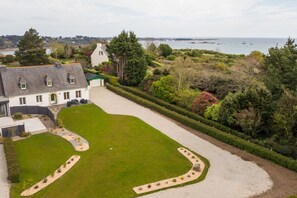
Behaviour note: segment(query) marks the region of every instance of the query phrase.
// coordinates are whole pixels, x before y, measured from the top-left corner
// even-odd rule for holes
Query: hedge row
[[[6,157],[8,173],[8,180],[9,180],[13,183],[19,182],[19,178],[20,172],[17,158],[17,154],[14,143],[13,142],[11,138],[5,138],[3,142],[5,155]]]
[[[230,133],[239,137],[243,139],[247,140],[264,147],[270,148],[279,153],[286,156],[296,158],[292,151],[286,147],[286,148],[280,145],[272,145],[266,142],[256,139],[254,139],[250,136],[236,130],[230,128],[219,123],[205,118],[183,108],[166,102],[138,89],[119,85],[121,88],[129,92],[142,98],[144,98],[148,100],[164,107],[171,110],[188,117],[201,122],[207,125],[212,126],[225,132]],[[296,148],[290,148],[293,150]]]
[[[232,129],[217,122],[208,119],[194,113],[185,109],[169,103],[150,95],[142,91],[135,88],[124,86],[118,86],[123,89],[125,89],[124,90],[148,100],[166,108],[193,119],[201,122],[207,125],[212,126],[223,131],[233,134],[239,137],[247,140],[251,140],[251,137],[245,134],[238,131]]]
[[[181,123],[186,125],[192,128],[214,137],[216,139],[248,152],[254,154],[258,156],[272,161],[277,164],[297,172],[297,161],[290,158],[286,157],[271,150],[261,146],[245,140],[236,136],[225,132],[211,126],[209,126],[201,122],[180,114],[176,112],[170,110],[157,104],[147,100],[139,97],[120,88],[111,85],[107,85],[107,88],[112,91],[133,101],[139,104],[154,110]]]

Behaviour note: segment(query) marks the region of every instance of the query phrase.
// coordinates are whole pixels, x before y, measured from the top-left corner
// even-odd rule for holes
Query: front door
[[[50,95],[50,100],[51,104],[57,104],[57,98],[56,93],[55,95],[54,93]]]
[[[0,103],[0,117],[4,117],[7,116],[7,104],[5,103]]]

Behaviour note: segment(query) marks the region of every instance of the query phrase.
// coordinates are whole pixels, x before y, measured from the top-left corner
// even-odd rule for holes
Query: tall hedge
[[[139,97],[124,90],[120,88],[111,85],[107,85],[107,88],[112,91],[133,101],[144,106],[154,110],[158,112],[192,128],[202,132],[211,136],[221,141],[248,152],[258,156],[272,161],[277,164],[297,172],[297,161],[291,158],[286,157],[271,150],[238,137],[220,130],[211,126],[209,126],[201,122],[180,114],[174,111],[172,111],[155,103]]]
[[[11,138],[5,138],[3,142],[5,155],[6,157],[8,173],[8,180],[9,180],[13,183],[19,182],[19,178],[20,172],[18,162],[16,149],[14,144]]]

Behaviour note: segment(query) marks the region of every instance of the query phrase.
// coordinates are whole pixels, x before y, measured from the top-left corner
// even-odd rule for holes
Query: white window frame
[[[52,87],[53,85],[52,80],[48,80],[46,81],[47,87]]]
[[[71,85],[75,84],[75,79],[74,78],[70,78],[69,80],[70,84],[73,84]]]
[[[26,105],[26,97],[20,97],[19,99],[20,105]]]
[[[23,90],[27,89],[27,84],[25,83],[20,83],[20,88]]]
[[[38,103],[42,103],[42,95],[36,95],[36,102]]]
[[[81,98],[81,90],[79,90],[75,92],[76,96],[76,98]]]
[[[70,93],[69,92],[65,92],[63,93],[64,97],[64,100],[69,100],[70,99],[69,95],[70,97]]]

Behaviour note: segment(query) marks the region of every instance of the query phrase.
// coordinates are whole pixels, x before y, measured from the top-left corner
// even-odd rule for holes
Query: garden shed
[[[86,73],[85,75],[88,83],[90,87],[95,87],[104,86],[104,78],[99,75],[98,75],[91,73]]]

